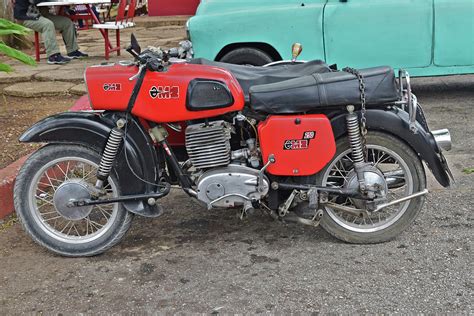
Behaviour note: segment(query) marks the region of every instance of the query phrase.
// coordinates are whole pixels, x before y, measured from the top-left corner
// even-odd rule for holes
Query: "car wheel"
[[[241,47],[243,48],[238,48],[231,51],[225,54],[220,60],[220,62],[235,64],[245,65],[262,66],[266,64],[270,63],[274,61],[267,53],[261,50],[256,48],[246,47]]]

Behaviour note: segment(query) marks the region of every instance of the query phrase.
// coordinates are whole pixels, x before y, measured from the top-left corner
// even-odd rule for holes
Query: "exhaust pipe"
[[[446,151],[450,151],[452,148],[452,144],[451,137],[450,133],[448,129],[442,129],[440,130],[432,131],[432,135],[434,136],[436,142],[441,149]]]

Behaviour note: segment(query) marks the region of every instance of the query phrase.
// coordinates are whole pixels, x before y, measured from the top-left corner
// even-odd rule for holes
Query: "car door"
[[[327,63],[336,63],[340,66],[363,67],[368,67],[380,65],[389,65],[396,68],[426,67],[432,65],[433,12],[433,0],[329,0],[326,6],[324,16],[325,51]]]
[[[474,64],[474,0],[435,0],[435,30],[434,53],[434,61],[437,66],[465,66]]]

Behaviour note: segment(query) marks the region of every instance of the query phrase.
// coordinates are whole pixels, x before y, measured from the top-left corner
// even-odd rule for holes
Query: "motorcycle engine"
[[[217,207],[232,207],[240,205],[249,205],[252,200],[259,200],[267,194],[269,189],[269,181],[264,175],[262,187],[258,188],[258,181],[259,171],[255,168],[259,167],[255,147],[255,141],[247,140],[247,147],[235,151],[231,150],[230,140],[234,125],[222,120],[210,122],[190,125],[186,128],[186,147],[192,166],[200,172],[196,181],[197,189],[197,198],[208,205],[208,208]]]

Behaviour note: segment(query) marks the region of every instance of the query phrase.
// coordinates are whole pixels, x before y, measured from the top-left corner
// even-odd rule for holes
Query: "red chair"
[[[124,24],[127,28],[130,27],[134,27],[135,25],[135,23],[133,21],[135,15],[137,0],[130,0],[130,4],[126,5],[125,11],[126,9],[126,13],[127,11],[125,19],[121,24]],[[104,22],[107,24],[114,24],[118,22],[116,22]]]
[[[78,28],[78,30],[85,30],[89,29],[89,27],[93,25],[94,21],[93,15],[88,12],[76,12],[75,14],[71,14],[68,16],[72,21],[77,22],[80,20],[84,21],[83,22],[83,26]],[[81,6],[85,7],[84,5]],[[86,10],[81,10],[84,11]]]
[[[100,29],[104,36],[105,44],[105,59],[108,60],[111,52],[117,51],[117,56],[120,56],[120,30],[128,27],[125,20],[125,12],[127,3],[126,0],[120,0],[118,7],[118,10],[115,22],[111,22],[100,24],[93,24],[93,28]],[[115,30],[116,34],[116,47],[113,47],[109,38],[109,30]]]

